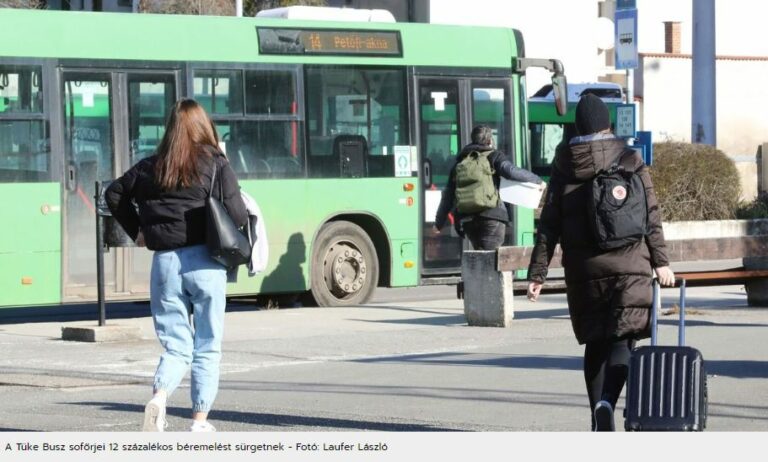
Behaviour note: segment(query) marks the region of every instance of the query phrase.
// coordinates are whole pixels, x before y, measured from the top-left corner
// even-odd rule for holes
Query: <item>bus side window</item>
[[[565,131],[562,124],[531,124],[531,135],[530,139],[531,143],[532,164],[538,174],[549,175],[549,166],[554,159],[557,146],[564,140]]]
[[[394,177],[394,146],[409,144],[406,80],[404,69],[382,69],[360,68],[353,66],[307,66],[306,71],[306,100],[307,126],[309,143],[307,147],[309,176],[315,178],[332,178],[341,176]],[[347,166],[341,165],[335,141],[340,136],[359,136],[366,140],[363,159],[358,162],[356,153]]]

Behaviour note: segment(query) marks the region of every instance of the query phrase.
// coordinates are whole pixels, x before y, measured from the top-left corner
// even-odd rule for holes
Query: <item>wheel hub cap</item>
[[[341,243],[332,247],[327,256],[325,269],[326,269],[325,279],[334,294],[342,296],[346,296],[357,292],[364,286],[367,271],[365,259],[359,250],[345,243]]]

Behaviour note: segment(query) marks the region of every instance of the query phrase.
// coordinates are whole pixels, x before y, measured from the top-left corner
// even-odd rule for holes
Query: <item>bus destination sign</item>
[[[257,27],[260,54],[339,55],[381,56],[402,57],[402,52],[399,31],[342,30],[338,29],[303,29],[269,28]]]

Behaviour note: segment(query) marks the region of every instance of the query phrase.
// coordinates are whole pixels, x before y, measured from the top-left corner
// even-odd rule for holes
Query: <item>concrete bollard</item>
[[[462,257],[462,277],[464,288],[464,311],[469,326],[509,327],[514,316],[513,295],[513,277],[512,272],[501,272],[497,270],[497,251],[464,251]]]
[[[745,283],[745,288],[747,295],[748,305],[752,307],[768,307],[768,279],[764,278],[758,279],[748,279]],[[745,270],[764,270],[768,269],[768,257],[746,257],[742,259]]]

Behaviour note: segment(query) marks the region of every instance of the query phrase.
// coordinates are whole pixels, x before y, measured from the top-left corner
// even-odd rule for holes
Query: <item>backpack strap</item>
[[[626,169],[630,169],[637,170],[634,167],[633,156],[637,154],[635,150],[628,147],[625,147],[623,151],[620,155],[618,159],[618,163]]]
[[[636,151],[628,147],[625,147],[614,162],[606,169],[600,171],[610,174],[614,173],[618,171],[623,172],[628,172],[635,173],[638,169],[634,168],[634,162],[632,161],[632,157]]]

